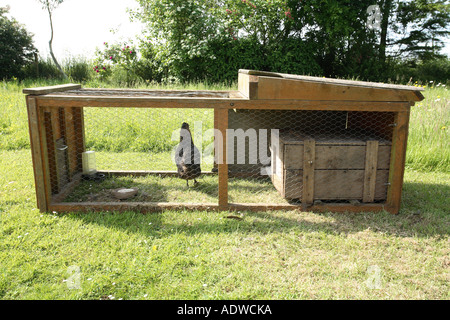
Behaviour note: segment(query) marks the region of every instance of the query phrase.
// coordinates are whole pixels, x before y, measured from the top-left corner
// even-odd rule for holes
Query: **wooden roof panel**
[[[422,94],[423,88],[418,87],[359,81],[324,78],[257,71],[253,70],[239,70],[239,90],[247,97],[252,100],[268,99],[287,100],[334,100],[357,101],[420,101],[424,99]]]

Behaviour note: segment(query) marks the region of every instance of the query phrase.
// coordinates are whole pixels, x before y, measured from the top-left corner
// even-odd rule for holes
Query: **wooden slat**
[[[315,204],[307,207],[307,210],[313,212],[375,212],[386,211],[390,212],[391,208],[383,204],[368,204],[354,205],[347,203],[324,203],[322,204]],[[256,211],[279,210],[296,210],[301,211],[306,209],[305,207],[300,204],[276,204],[244,203],[229,203],[229,210],[238,211]]]
[[[389,101],[385,102],[369,101],[342,101],[312,100],[270,100],[222,99],[172,98],[125,97],[120,97],[86,96],[80,97],[65,95],[46,95],[37,97],[39,105],[51,107],[109,107],[158,108],[217,108],[240,109],[262,109],[285,110],[317,110],[340,111],[371,111],[388,112],[405,111],[409,110],[410,106],[403,103]]]
[[[74,117],[73,108],[65,108],[64,117],[65,115],[65,133],[66,143],[68,147],[68,159],[69,175],[69,179],[72,180],[73,178],[80,170],[79,165],[76,143],[76,134],[74,122]]]
[[[177,171],[171,171],[149,170],[151,171],[145,170],[135,170],[131,171],[125,170],[109,170],[105,171],[99,170],[98,173],[100,174],[104,174],[108,176],[136,176],[134,177],[146,176],[153,175],[151,176],[170,177],[178,177],[179,175]],[[201,175],[217,175],[217,173],[215,172],[207,171],[203,171],[202,170]]]
[[[377,172],[378,148],[378,141],[367,141],[365,160],[364,180],[363,193],[363,202],[367,203],[368,202],[373,202],[375,198],[375,192]]]
[[[45,147],[46,145],[45,157],[47,161],[48,165],[49,181],[49,187],[52,195],[58,193],[58,180],[56,159],[55,148],[55,141],[53,127],[52,116],[51,112],[44,109],[43,114],[43,128],[42,132],[45,134],[44,138],[46,141]]]
[[[326,82],[315,82],[276,78],[260,76],[258,80],[257,97],[254,99],[269,99],[288,100],[292,99],[311,100],[329,100],[374,101],[419,101],[421,100],[412,89],[408,90],[401,90],[387,87],[369,86],[356,86],[352,84],[346,84]]]
[[[420,87],[416,87],[404,85],[389,84],[374,82],[361,81],[340,79],[299,75],[280,73],[261,71],[255,70],[239,69],[239,75],[252,75],[256,77],[280,78],[288,80],[310,82],[322,84],[337,85],[351,86],[367,88],[394,89],[399,90],[403,90],[417,92],[424,91],[424,88]]]
[[[401,202],[401,197],[403,182],[404,170],[406,155],[407,140],[408,136],[409,118],[410,112],[398,112],[395,117],[395,121],[396,125],[393,132],[393,143],[391,153],[391,164],[389,172],[389,185],[387,195],[387,203],[392,209],[393,213],[399,213]]]
[[[249,99],[256,99],[258,94],[257,92],[258,88],[258,77],[242,73],[239,73],[238,78],[238,88],[242,95]]]
[[[57,202],[49,204],[49,210],[59,212],[102,212],[106,211],[119,212],[129,211],[148,212],[160,212],[166,210],[220,210],[219,205],[212,203],[185,204],[181,203],[162,203],[140,202],[121,202],[99,203],[90,202],[78,203],[68,203]],[[366,204],[358,205],[334,203],[329,204],[313,205],[307,208],[308,211],[319,212],[379,212],[385,210],[391,212],[391,208],[383,204]],[[301,205],[287,204],[270,204],[248,203],[229,203],[229,210],[250,211],[275,210],[305,210]]]
[[[222,210],[226,210],[228,206],[228,174],[227,153],[227,137],[226,133],[228,126],[228,109],[214,109],[214,118],[215,128],[221,133],[222,137],[219,137],[221,141],[219,139],[215,139],[218,147],[216,151],[217,152],[218,174],[218,198],[219,208]]]
[[[35,97],[29,96],[26,101],[27,105],[28,116],[29,126],[30,142],[33,165],[35,182],[35,188],[37,201],[37,205],[40,211],[43,212],[47,211],[47,206],[48,204],[46,196],[45,173],[45,169],[43,160],[43,156],[41,147],[41,143],[39,126],[38,111]]]
[[[315,170],[314,175],[314,200],[362,200],[363,196],[364,170]],[[303,195],[302,191],[303,179],[303,170],[285,170],[286,177],[286,181],[285,185],[286,191],[285,195],[287,199],[301,199]],[[389,174],[389,170],[378,170],[375,188],[375,200],[386,200],[387,183]]]
[[[302,203],[309,205],[313,203],[314,197],[315,161],[315,140],[304,140],[303,167],[303,182],[302,199]]]
[[[82,153],[85,152],[85,140],[84,117],[84,112],[83,108],[72,108],[73,119],[73,123],[75,135],[76,158],[77,159],[78,169],[77,171],[82,171]]]
[[[175,203],[165,202],[161,203],[151,202],[86,202],[74,203],[54,202],[49,205],[49,210],[59,212],[105,212],[103,211],[121,212],[132,211],[145,213],[146,212],[159,212],[172,209],[175,210],[218,210],[219,206],[215,203],[194,203],[190,204],[186,203]]]
[[[317,142],[315,147],[317,156],[316,159],[315,169],[328,169],[332,170],[337,169],[365,169],[365,162],[366,146],[352,146],[342,145],[330,146],[318,145]],[[285,169],[303,169],[303,145],[299,144],[285,144]],[[390,163],[390,154],[391,146],[378,146],[378,152],[377,165],[378,169],[389,169]]]
[[[71,90],[77,90],[81,89],[81,85],[79,84],[62,84],[64,85],[51,86],[47,87],[27,88],[23,89],[23,93],[25,94],[38,95],[43,95],[51,93],[60,92]]]

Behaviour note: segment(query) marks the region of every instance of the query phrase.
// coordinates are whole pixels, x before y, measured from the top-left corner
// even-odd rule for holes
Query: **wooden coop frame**
[[[126,210],[157,211],[167,209],[250,210],[264,210],[299,209],[311,211],[354,212],[375,212],[384,210],[397,214],[400,208],[408,132],[410,109],[416,101],[423,100],[422,89],[417,87],[303,76],[247,70],[239,70],[238,91],[200,91],[100,89],[82,89],[81,85],[71,84],[48,87],[23,89],[26,96],[32,157],[34,171],[37,205],[41,212],[100,211],[122,211]],[[85,151],[84,140],[84,123],[83,108],[88,107],[111,107],[154,108],[214,108],[214,128],[219,130],[224,138],[229,127],[229,113],[234,110],[312,110],[390,112],[394,113],[390,154],[386,201],[382,203],[315,203],[314,198],[314,174],[315,150],[310,141],[305,141],[303,159],[304,164],[303,177],[302,203],[296,204],[244,203],[230,203],[228,197],[228,179],[233,175],[226,162],[227,150],[226,143],[216,144],[218,173],[204,172],[218,175],[218,202],[191,204],[163,202],[92,202],[66,203],[61,200],[69,194],[81,180],[80,154]],[[71,177],[70,181],[60,186],[50,173],[55,157],[56,140],[47,136],[62,131],[65,135],[70,160],[68,165]],[[375,185],[373,160],[377,146],[368,146],[366,156],[366,170],[364,174],[364,198],[373,200]],[[146,174],[175,175],[176,171],[153,172],[109,171],[104,173],[117,175],[126,174],[141,175]],[[53,128],[48,131],[44,124],[49,115]],[[75,133],[81,133],[82,139],[74,140]]]

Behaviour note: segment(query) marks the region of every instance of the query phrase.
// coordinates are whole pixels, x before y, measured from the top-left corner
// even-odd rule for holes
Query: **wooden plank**
[[[51,194],[55,194],[59,192],[58,185],[58,180],[56,159],[55,148],[55,142],[52,119],[52,115],[50,111],[43,111],[44,128],[43,133],[45,134],[46,146],[46,150],[45,155],[48,165],[48,169],[50,181],[49,187],[51,191]]]
[[[283,99],[320,100],[331,100],[336,101],[340,100],[363,101],[420,101],[419,97],[415,94],[413,90],[401,90],[388,88],[355,86],[350,84],[346,85],[341,84],[313,82],[266,77],[261,76],[258,80],[257,99],[275,99],[279,100]]]
[[[214,118],[215,128],[220,132],[222,137],[214,137],[218,147],[216,151],[217,152],[218,176],[218,202],[220,210],[226,210],[228,206],[228,175],[227,152],[227,139],[228,117],[228,109],[214,109]]]
[[[160,203],[152,202],[86,202],[74,203],[54,202],[49,205],[49,210],[59,212],[105,212],[103,211],[121,212],[132,211],[145,213],[146,212],[160,212],[166,210],[219,210],[219,205],[215,203],[194,203],[190,204],[184,203],[176,203],[164,202]]]
[[[393,213],[397,214],[399,212],[401,204],[401,197],[403,182],[404,171],[406,156],[407,141],[408,137],[409,117],[410,113],[409,112],[400,112],[396,114],[395,119],[396,126],[394,127],[393,136],[393,143],[391,153],[391,165],[389,171],[389,185],[387,193],[387,203],[392,209]]]
[[[368,204],[354,205],[347,203],[325,203],[321,204],[315,204],[307,207],[307,211],[318,212],[337,212],[341,213],[350,212],[377,212],[386,211],[390,212],[390,208],[384,204]],[[300,204],[276,204],[244,203],[229,203],[229,211],[257,211],[280,210],[294,210],[301,211],[306,209]]]
[[[366,146],[335,146],[317,145],[316,141],[316,158],[315,169],[365,169],[365,160]],[[303,145],[297,144],[285,144],[285,160],[284,164],[286,169],[303,169]],[[378,169],[389,169],[390,163],[390,146],[379,146],[378,148],[377,163]]]
[[[189,204],[177,203],[162,203],[140,202],[121,202],[99,203],[88,202],[74,203],[68,203],[56,202],[49,205],[49,210],[59,212],[102,212],[107,211],[118,212],[135,211],[143,213],[150,212],[160,212],[166,210],[211,210],[213,211],[220,210],[218,204],[210,203]],[[308,211],[319,212],[374,212],[389,211],[392,209],[383,204],[368,204],[356,205],[340,203],[328,203],[330,204],[313,205],[308,207]],[[270,204],[248,203],[229,203],[229,210],[238,211],[252,211],[275,210],[303,210],[302,205],[286,204]]]
[[[280,73],[263,71],[256,70],[240,69],[239,74],[251,75],[259,77],[280,78],[290,80],[298,80],[302,81],[318,83],[323,84],[342,85],[355,86],[366,88],[372,88],[391,89],[411,91],[417,92],[424,91],[424,88],[405,85],[387,84],[383,83],[362,81],[339,79],[331,78],[300,75]]]
[[[337,101],[315,100],[275,100],[271,99],[261,100],[231,99],[225,99],[169,98],[129,97],[78,96],[59,95],[46,95],[37,97],[39,105],[50,107],[115,107],[119,108],[123,107],[144,108],[217,108],[240,109],[261,109],[284,110],[318,110],[341,111],[367,111],[388,112],[407,111],[410,107],[409,105],[405,107],[405,104],[393,101],[382,102],[372,101]]]
[[[46,212],[48,208],[47,206],[48,204],[46,196],[45,174],[46,172],[44,166],[43,159],[43,155],[41,151],[41,141],[39,131],[39,127],[38,110],[35,97],[30,96],[26,98],[27,106],[29,128],[30,142],[33,166],[35,183],[35,189],[38,209],[42,212]]]
[[[366,203],[369,202],[373,202],[375,198],[375,192],[377,172],[378,148],[378,141],[367,141],[365,160],[364,180],[363,193],[363,197],[362,201]]]
[[[72,180],[75,175],[80,171],[77,151],[76,136],[73,108],[65,108],[64,117],[65,115],[65,132],[66,144],[68,148],[68,159],[69,175],[69,179]]]
[[[238,78],[238,89],[241,94],[245,97],[249,99],[256,99],[258,94],[257,92],[258,88],[258,77],[242,73],[239,73]]]
[[[40,144],[41,149],[42,161],[44,168],[44,179],[45,189],[47,208],[51,201],[51,196],[52,192],[51,188],[50,169],[48,152],[47,139],[47,129],[45,123],[45,112],[43,107],[38,104],[38,124],[39,128]],[[39,103],[37,98],[36,101]]]
[[[308,205],[313,203],[315,190],[314,188],[315,182],[315,160],[316,156],[315,149],[315,140],[304,140],[303,165],[303,183],[302,198],[302,203]]]
[[[69,90],[77,90],[81,89],[81,85],[79,84],[65,84],[61,85],[51,86],[46,87],[28,88],[23,89],[23,93],[25,94],[38,95],[43,95],[51,93],[68,91]]]
[[[105,171],[99,170],[100,171],[96,171],[100,174],[104,174],[108,176],[136,176],[134,177],[146,176],[153,175],[151,176],[170,177],[178,177],[178,174],[179,175],[177,171],[169,171],[149,170],[151,171],[145,170],[135,170],[131,171],[125,170],[109,170]],[[200,175],[217,175],[217,172],[206,171],[202,171]]]
[[[364,170],[315,170],[314,175],[314,200],[362,200],[363,196]],[[291,170],[286,170],[286,179],[285,186],[287,199],[302,199],[303,194],[302,190],[303,182],[303,170]],[[377,176],[375,188],[375,200],[385,200],[387,192],[387,183],[389,174],[389,170],[377,170]]]
[[[76,156],[78,168],[77,172],[82,170],[82,153],[85,152],[85,140],[84,117],[84,112],[83,108],[73,108],[72,110],[74,130],[75,134],[75,138]]]
[[[252,76],[259,78],[266,78],[276,80],[284,80],[293,84],[293,87],[300,82],[312,83],[324,85],[335,85],[364,88],[369,89],[387,89],[412,92],[420,94],[420,91],[424,91],[424,88],[404,85],[391,84],[376,82],[360,81],[339,79],[320,77],[316,77],[283,73],[241,69],[239,72],[239,78],[241,75]]]

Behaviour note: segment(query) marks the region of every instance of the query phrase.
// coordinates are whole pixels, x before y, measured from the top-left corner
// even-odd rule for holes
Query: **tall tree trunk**
[[[68,78],[59,64],[53,52],[52,44],[53,40],[53,27],[51,11],[48,5],[47,7],[49,15],[51,31],[51,37],[49,43],[50,54],[52,58],[53,62],[54,62],[58,69],[61,73],[63,75],[64,79],[66,79]]]
[[[384,64],[386,61],[386,52],[387,38],[387,34],[389,23],[389,18],[392,7],[392,0],[386,0],[382,1],[382,9],[381,7],[382,12],[381,29],[380,44],[379,48],[380,62]]]

